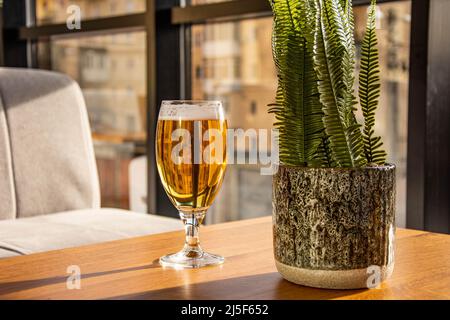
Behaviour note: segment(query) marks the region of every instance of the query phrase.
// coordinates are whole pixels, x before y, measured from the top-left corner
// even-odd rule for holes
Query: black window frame
[[[126,30],[138,29],[147,31],[147,144],[148,166],[148,211],[173,216],[177,214],[167,198],[157,176],[154,155],[155,128],[159,104],[162,99],[185,99],[191,96],[191,78],[190,57],[191,26],[201,24],[237,20],[271,15],[268,0],[239,0],[189,6],[189,0],[146,0],[147,12],[121,16],[101,18],[82,21],[82,30],[69,30],[62,24],[35,26],[35,0],[4,0],[4,9],[7,14],[2,14],[0,20],[4,35],[0,44],[0,64],[5,66],[36,67],[36,40],[58,34],[65,35],[98,32],[116,32]],[[432,231],[450,233],[450,168],[449,147],[450,107],[446,101],[450,101],[450,51],[450,36],[444,32],[450,28],[447,16],[450,12],[450,1],[440,0],[411,0],[411,26],[408,119],[407,175],[407,227]],[[354,6],[368,5],[371,0],[353,0]],[[378,0],[379,3],[405,0]]]

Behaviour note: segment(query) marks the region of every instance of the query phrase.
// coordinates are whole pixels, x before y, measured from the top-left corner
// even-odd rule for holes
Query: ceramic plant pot
[[[374,287],[392,274],[394,265],[395,199],[395,165],[359,168],[314,168],[281,166],[273,178],[273,224],[274,252],[277,269],[285,279],[298,284],[320,288],[349,289]]]

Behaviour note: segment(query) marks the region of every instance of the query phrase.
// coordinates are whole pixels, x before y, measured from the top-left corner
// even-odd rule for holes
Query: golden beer
[[[185,119],[176,120],[163,118],[158,121],[156,139],[156,158],[159,174],[165,190],[173,204],[181,211],[205,211],[212,203],[222,183],[226,167],[226,136],[227,124],[225,119]]]
[[[222,183],[226,167],[226,138],[227,126],[221,101],[164,100],[162,101],[158,119],[155,145],[157,167],[164,188],[169,198],[177,209],[185,227],[185,244],[181,251],[165,255],[160,258],[160,264],[165,267],[184,268],[197,268],[210,265],[216,265],[224,262],[224,257],[206,252],[200,247],[199,228]]]

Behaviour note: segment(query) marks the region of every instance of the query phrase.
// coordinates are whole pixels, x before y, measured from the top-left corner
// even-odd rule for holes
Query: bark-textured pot
[[[285,279],[298,284],[322,288],[345,289],[366,288],[386,279],[392,274],[394,263],[395,203],[395,165],[359,168],[322,168],[292,167],[279,165],[279,169],[273,178],[273,228],[275,261],[277,269]]]

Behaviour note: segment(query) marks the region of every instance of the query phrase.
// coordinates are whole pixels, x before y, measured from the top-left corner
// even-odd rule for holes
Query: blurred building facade
[[[79,37],[53,37],[38,44],[38,59],[39,67],[58,71],[67,74],[80,84],[86,103],[92,130],[99,174],[103,206],[129,209],[129,164],[132,159],[145,153],[146,123],[146,34],[142,31],[119,33]],[[90,19],[145,11],[145,0],[36,0],[37,23],[41,25],[51,23],[64,23],[69,15],[67,9],[71,5],[80,6],[82,19]]]
[[[65,22],[68,16],[68,8],[72,5],[78,6],[81,10],[82,19],[90,19],[102,17],[127,14],[131,13],[144,12],[146,8],[146,0],[36,0],[36,11],[37,23],[38,25]]]

